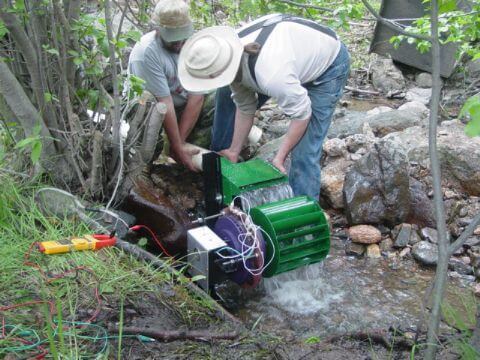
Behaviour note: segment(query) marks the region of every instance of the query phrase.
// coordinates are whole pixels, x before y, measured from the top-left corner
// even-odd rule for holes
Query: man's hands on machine
[[[170,151],[170,155],[176,162],[181,164],[190,170],[196,172],[201,171],[195,165],[192,160],[192,156],[198,154],[200,150],[187,147],[185,143],[174,146],[171,146]]]

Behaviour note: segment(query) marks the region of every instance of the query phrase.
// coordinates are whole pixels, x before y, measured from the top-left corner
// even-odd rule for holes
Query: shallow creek
[[[299,269],[264,280],[259,289],[245,291],[228,285],[222,295],[227,298],[232,312],[246,322],[247,326],[260,325],[262,329],[284,332],[292,332],[301,337],[330,335],[377,329],[387,329],[391,326],[406,330],[415,326],[421,312],[422,297],[433,275],[433,270],[419,267],[413,260],[354,258],[345,255],[342,240],[334,239],[330,254],[324,262]],[[451,279],[447,297],[451,304],[458,304],[462,293],[467,294],[467,290],[458,279]]]

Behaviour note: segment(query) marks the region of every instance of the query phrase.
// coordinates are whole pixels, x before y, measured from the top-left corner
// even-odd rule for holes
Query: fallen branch
[[[183,331],[156,330],[148,328],[124,327],[121,330],[122,334],[137,335],[143,335],[158,340],[167,342],[179,340],[205,341],[218,340],[232,340],[238,338],[238,333],[237,331],[222,333],[213,333],[209,330]],[[112,326],[108,330],[119,334],[121,328]]]
[[[375,91],[365,90],[360,89],[351,87],[349,86],[345,86],[345,90],[351,91],[351,92],[360,94],[375,95],[380,95],[380,92]]]

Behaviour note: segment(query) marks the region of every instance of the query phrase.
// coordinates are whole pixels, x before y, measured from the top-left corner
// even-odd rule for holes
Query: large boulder
[[[376,136],[382,137],[390,133],[401,131],[409,127],[418,126],[425,124],[426,113],[422,107],[412,107],[395,110],[368,115],[363,112],[353,111],[346,111],[344,116],[334,119],[327,135],[328,138],[334,138],[338,137],[342,138],[356,134],[362,134],[365,122],[370,126]]]
[[[464,130],[464,125],[458,120],[444,122],[439,126],[437,144],[442,170],[442,175],[458,188],[466,192],[472,196],[480,196],[480,137],[471,138],[465,135]],[[430,162],[429,158],[428,139],[427,129],[419,127],[413,127],[400,132],[390,134],[385,137],[388,140],[393,142],[402,147],[407,154],[410,161],[416,162],[423,166],[428,167]]]
[[[386,224],[392,226],[406,221],[410,211],[410,200],[408,164],[407,158],[402,149],[387,141],[380,140],[373,148],[350,168],[346,175],[343,192],[345,209],[348,222],[352,224]]]

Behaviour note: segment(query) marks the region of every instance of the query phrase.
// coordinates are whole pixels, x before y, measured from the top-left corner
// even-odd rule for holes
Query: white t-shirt
[[[328,69],[337,56],[341,45],[340,41],[322,32],[307,26],[289,21],[278,22],[268,37],[260,52],[255,67],[256,82],[252,79],[248,66],[248,56],[244,53],[241,64],[242,70],[242,81],[231,83],[232,95],[233,99],[240,111],[246,114],[254,114],[257,106],[256,93],[262,93],[275,99],[282,110],[292,119],[305,120],[311,116],[311,104],[307,91],[302,85],[317,78]],[[259,29],[240,39],[244,45],[255,41],[261,29]],[[258,19],[254,23],[279,15],[273,14]],[[250,23],[246,27],[254,24]]]

